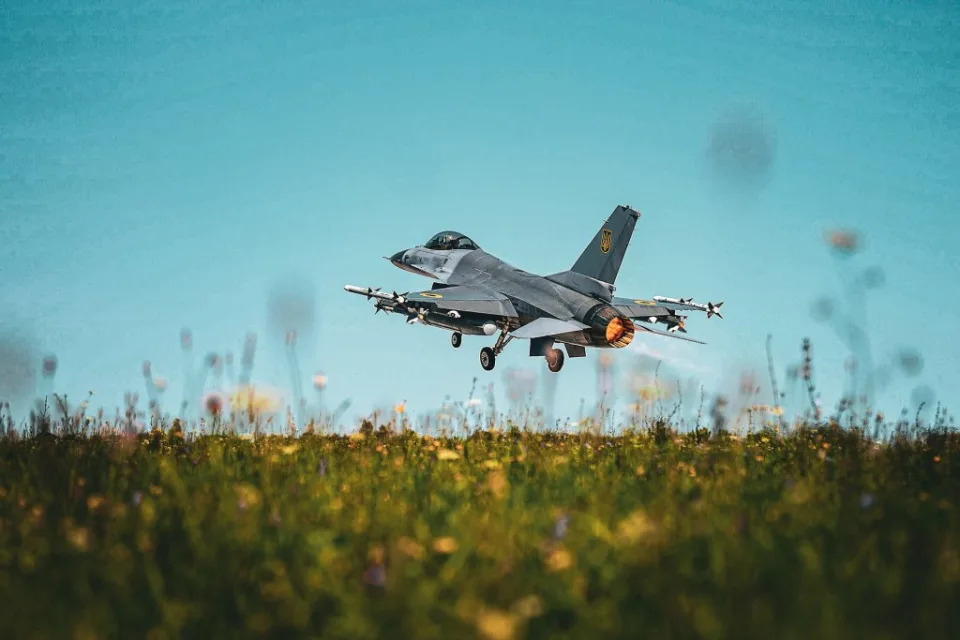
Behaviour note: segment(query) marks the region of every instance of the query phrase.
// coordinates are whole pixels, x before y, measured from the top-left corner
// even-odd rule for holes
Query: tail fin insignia
[[[612,231],[609,229],[603,229],[601,235],[600,244],[601,252],[605,254],[609,253],[612,243]]]

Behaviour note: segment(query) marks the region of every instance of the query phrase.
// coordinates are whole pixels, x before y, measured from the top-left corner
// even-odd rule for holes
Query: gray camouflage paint
[[[613,297],[614,284],[640,213],[627,206],[618,206],[597,232],[571,270],[543,277],[517,268],[480,249],[436,249],[419,246],[398,252],[388,259],[395,265],[408,271],[436,279],[433,290],[406,293],[397,300],[385,300],[378,294],[377,308],[408,315],[413,320],[465,333],[483,334],[482,325],[492,323],[518,337],[528,338],[537,343],[530,352],[542,352],[544,340],[567,343],[571,357],[583,355],[582,346],[611,347],[597,339],[596,320],[598,309],[607,308],[607,313],[632,321],[636,330],[689,340],[684,337],[635,323],[661,323],[673,330],[685,331],[677,311],[702,310],[698,306]]]

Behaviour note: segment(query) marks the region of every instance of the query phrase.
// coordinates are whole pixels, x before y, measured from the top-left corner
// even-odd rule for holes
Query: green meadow
[[[156,431],[139,435],[71,434],[0,437],[0,638],[322,637],[327,638],[740,638],[957,638],[960,630],[960,437],[951,430],[897,430],[878,443],[856,429],[816,426],[738,436],[701,430],[681,434],[662,425],[613,435],[525,431],[510,427],[457,437],[434,437],[367,425],[352,435],[257,436]]]

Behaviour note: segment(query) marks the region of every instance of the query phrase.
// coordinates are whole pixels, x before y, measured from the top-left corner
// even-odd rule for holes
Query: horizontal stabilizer
[[[539,318],[510,333],[514,337],[528,339],[552,336],[579,331],[588,328],[588,325],[572,320],[567,321],[550,318]]]

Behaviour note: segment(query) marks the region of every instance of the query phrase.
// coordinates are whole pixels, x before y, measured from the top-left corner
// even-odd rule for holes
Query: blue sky
[[[847,262],[884,268],[885,285],[871,294],[867,322],[877,360],[903,345],[918,349],[926,365],[918,378],[895,377],[878,402],[895,413],[921,383],[938,399],[956,406],[960,362],[954,334],[960,320],[960,180],[960,8],[954,3],[614,3],[601,10],[589,4],[524,3],[502,8],[461,3],[105,3],[21,1],[0,6],[0,329],[20,332],[36,351],[59,356],[56,388],[77,398],[94,389],[97,405],[119,406],[124,389],[141,389],[140,364],[146,358],[171,384],[170,409],[182,380],[179,327],[191,327],[199,352],[239,350],[247,330],[261,336],[255,380],[280,387],[288,386],[280,339],[269,334],[267,300],[276,283],[295,279],[316,298],[316,321],[301,347],[302,372],[327,371],[329,400],[351,397],[355,413],[406,399],[413,411],[432,409],[446,397],[465,398],[475,376],[503,387],[506,368],[544,369],[514,344],[491,375],[479,370],[476,337],[454,352],[445,333],[374,316],[364,302],[341,291],[345,283],[411,290],[428,284],[380,259],[446,228],[458,229],[501,258],[533,272],[567,269],[616,204],[630,204],[644,212],[617,284],[624,296],[674,295],[726,301],[724,321],[692,318],[687,327],[708,346],[669,344],[667,339],[638,339],[634,347],[653,351],[721,391],[744,369],[755,369],[766,388],[764,340],[772,332],[778,369],[797,359],[802,337],[813,338],[818,380],[828,405],[840,391],[846,352],[832,332],[809,315],[815,297],[839,292],[838,265],[823,241],[826,229],[858,229],[864,248]],[[763,132],[773,154],[764,171],[739,179],[717,170],[709,151],[712,137],[731,119]],[[572,413],[580,398],[593,399],[594,356],[567,364],[558,382],[559,413]],[[630,353],[615,357],[625,370]]]

